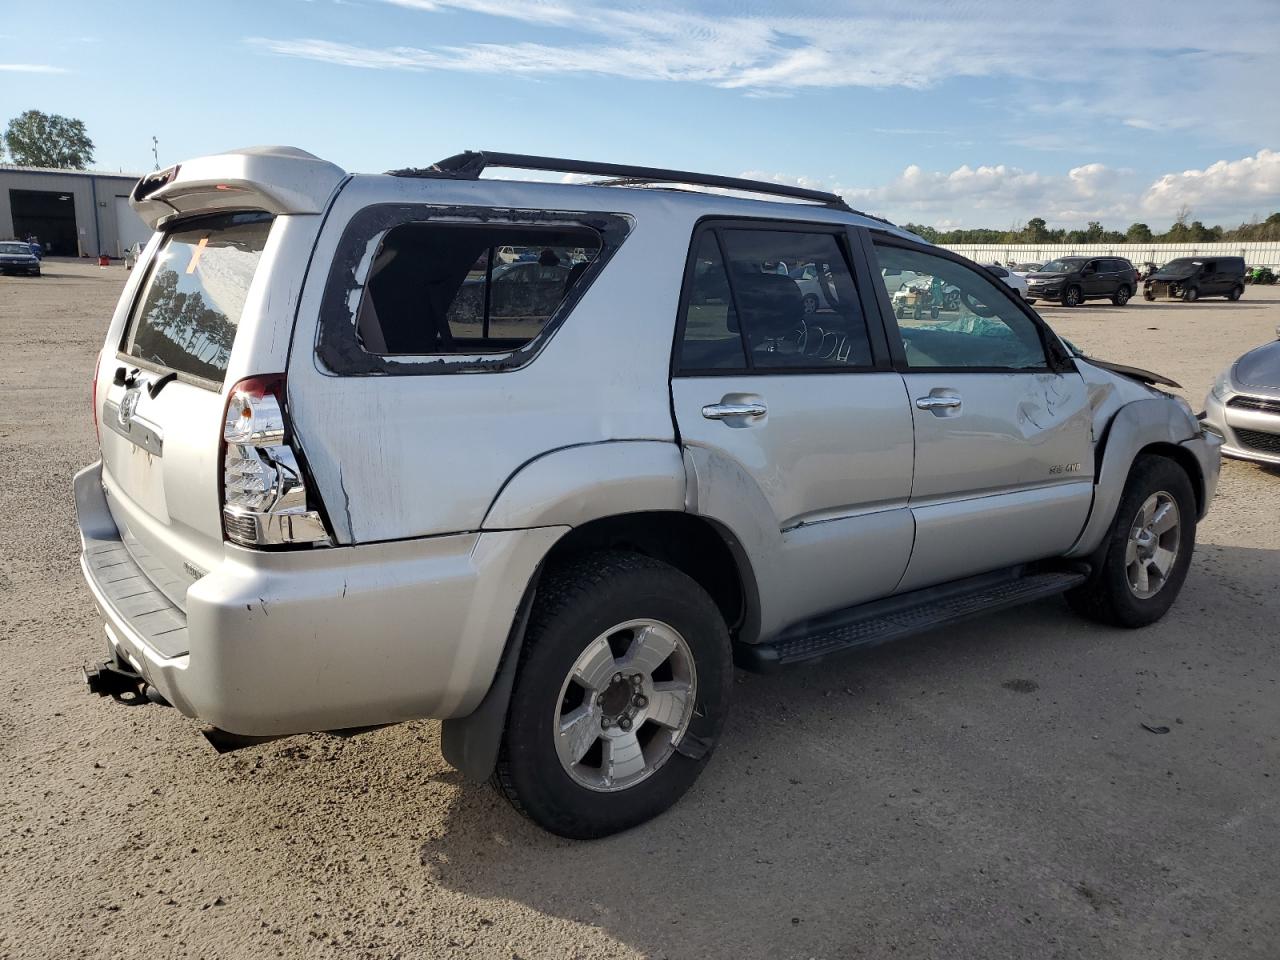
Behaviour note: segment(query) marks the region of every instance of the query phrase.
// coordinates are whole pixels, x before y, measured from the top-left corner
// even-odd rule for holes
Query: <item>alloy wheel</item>
[[[1164,586],[1177,561],[1181,537],[1181,527],[1179,509],[1173,496],[1163,490],[1149,496],[1137,513],[1131,525],[1125,552],[1126,575],[1131,592],[1140,599],[1148,599],[1155,596]]]
[[[691,722],[698,690],[694,657],[685,639],[673,627],[653,619],[637,619],[621,623],[595,638],[577,658],[561,688],[554,719],[557,755],[565,772],[578,784],[594,791],[613,792],[627,789],[655,774],[671,757]]]

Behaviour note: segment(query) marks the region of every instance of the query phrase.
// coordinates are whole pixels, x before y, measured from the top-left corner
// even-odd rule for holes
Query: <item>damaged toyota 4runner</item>
[[[282,736],[441,718],[443,755],[470,777],[488,778],[532,820],[565,837],[598,837],[655,817],[688,789],[710,757],[725,723],[734,666],[764,670],[802,663],[1054,594],[1101,622],[1135,628],[1159,619],[1176,599],[1219,474],[1219,441],[1152,375],[1087,359],[1068,347],[1012,292],[976,265],[818,191],[683,172],[502,154],[466,153],[426,168],[355,176],[299,150],[273,146],[202,158],[144,177],[131,204],[156,229],[122,295],[97,362],[92,401],[102,458],[74,479],[84,575],[106,625],[107,658],[85,672],[95,692],[174,705],[223,750]],[[891,296],[905,283],[952,294],[937,310],[896,317]],[[598,182],[563,184],[480,177],[489,166],[582,174]]]

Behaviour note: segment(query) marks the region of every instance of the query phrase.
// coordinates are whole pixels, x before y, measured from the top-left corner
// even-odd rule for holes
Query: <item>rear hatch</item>
[[[110,511],[134,560],[169,600],[184,611],[187,587],[222,560],[224,549],[221,515],[221,443],[225,402],[223,387],[231,352],[274,219],[267,213],[234,213],[186,220],[166,231],[134,296],[122,335],[106,345],[101,358],[97,388],[103,483]]]

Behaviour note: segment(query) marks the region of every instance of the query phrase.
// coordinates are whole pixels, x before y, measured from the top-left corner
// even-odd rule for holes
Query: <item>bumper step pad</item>
[[[1087,579],[1081,572],[1056,571],[1020,574],[1008,572],[974,578],[941,587],[929,588],[865,605],[811,623],[803,630],[792,630],[769,644],[739,645],[736,658],[740,667],[764,672],[816,660],[838,652],[873,646],[1064,592]]]

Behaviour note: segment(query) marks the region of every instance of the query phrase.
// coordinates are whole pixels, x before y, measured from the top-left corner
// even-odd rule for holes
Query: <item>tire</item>
[[[1121,285],[1112,298],[1113,304],[1117,306],[1125,306],[1133,293],[1127,285]]]
[[[1197,287],[1192,286],[1187,288],[1183,291],[1182,298],[1185,302],[1194,302],[1198,300],[1199,296],[1199,291]]]
[[[1065,307],[1079,307],[1083,301],[1081,288],[1077,285],[1071,285],[1063,290],[1061,297],[1061,304]]]
[[[1029,305],[1033,305],[1038,301],[1034,298],[1026,298],[1026,303]]]
[[[1154,292],[1144,289],[1143,294],[1145,300],[1149,302],[1154,302],[1156,298]]]
[[[1066,593],[1068,603],[1079,614],[1101,623],[1128,628],[1144,627],[1160,619],[1173,604],[1186,578],[1195,544],[1196,522],[1196,501],[1188,475],[1176,462],[1160,456],[1142,456],[1133,465],[1109,532],[1096,554],[1094,569],[1086,583]],[[1148,566],[1146,582],[1155,592],[1145,596],[1131,584],[1131,567],[1143,564],[1142,557],[1131,548],[1131,536],[1138,529],[1135,522],[1149,501],[1165,504],[1165,498],[1176,506],[1176,523],[1156,541],[1157,547],[1165,546],[1170,531],[1176,530],[1175,554],[1166,573],[1157,579]],[[1159,505],[1155,512],[1158,526]]]
[[[805,315],[810,315],[816,313],[818,309],[818,298],[812,294],[804,295],[803,302],[803,310]]]
[[[1244,293],[1243,285],[1238,284],[1228,293],[1227,298],[1232,301],[1238,301]]]
[[[636,826],[666,811],[697,779],[722,729],[732,686],[732,658],[727,627],[715,603],[695,581],[667,564],[637,554],[609,551],[589,554],[548,570],[540,582],[526,632],[494,779],[495,786],[519,811],[550,832],[573,839],[599,838]],[[624,674],[635,651],[643,647],[642,632],[658,637],[655,648],[673,647],[667,659],[650,656],[657,669]],[[617,784],[605,754],[620,747],[620,764],[643,764],[624,776],[631,784]],[[560,735],[556,725],[576,712],[584,723],[581,742]],[[598,676],[593,695],[577,676]],[[692,698],[670,694],[672,688],[692,689]],[[655,722],[661,697],[666,722]],[[637,684],[631,678],[641,674],[649,679]],[[576,754],[582,750],[577,762],[560,753]]]

